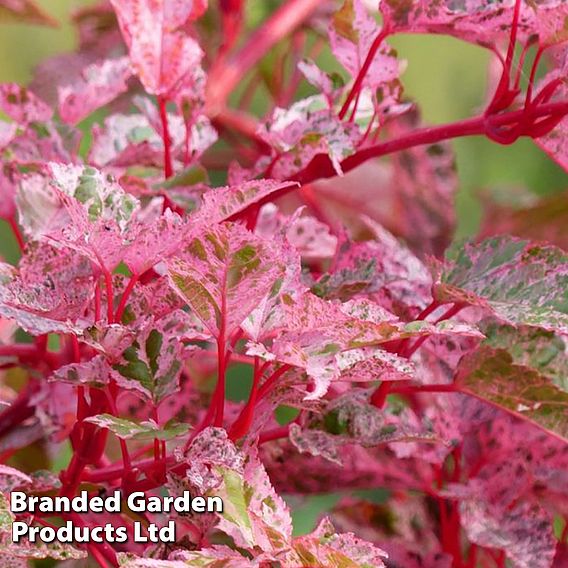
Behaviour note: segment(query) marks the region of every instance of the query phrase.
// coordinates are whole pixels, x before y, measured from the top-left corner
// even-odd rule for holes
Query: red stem
[[[127,286],[123,293],[119,304],[116,311],[114,318],[116,322],[120,322],[125,308],[128,300],[136,283],[137,283],[140,276],[136,274],[132,274],[130,278]]]
[[[462,303],[455,303],[454,305],[435,321],[434,323],[437,324],[454,316],[458,314],[466,305]],[[412,347],[403,351],[402,355],[407,358],[410,358],[426,340],[431,336],[426,335],[425,336],[418,338]]]
[[[521,0],[516,0],[507,53],[499,83],[492,99],[486,111],[487,115],[503,109],[510,105],[515,95],[510,88],[512,66],[517,34]]]
[[[255,355],[254,362],[254,367],[253,382],[248,402],[247,403],[231,427],[229,434],[230,438],[234,441],[246,435],[250,428],[254,414],[254,411],[258,397],[259,384],[263,373],[269,363],[267,362],[261,366],[259,364],[259,358]]]
[[[16,220],[14,216],[8,218],[8,222],[20,249],[22,252],[25,248],[26,244],[22,234]]]
[[[271,391],[273,387],[280,378],[282,376],[289,370],[292,368],[290,365],[284,364],[271,375],[263,384],[259,389],[258,392],[257,400],[261,400],[263,398]]]
[[[260,434],[258,443],[261,444],[271,441],[286,438],[289,436],[289,425],[284,426],[267,431]]]
[[[225,320],[223,316],[219,336],[217,343],[218,355],[218,379],[214,396],[212,403],[215,405],[216,411],[214,422],[214,426],[219,427],[223,426],[225,400],[226,380],[226,362],[225,329]]]
[[[169,129],[166,104],[167,106],[167,100],[163,97],[159,96],[158,99],[158,103],[162,128],[162,136],[164,148],[164,173],[166,180],[173,175],[173,169],[171,153],[171,139]]]
[[[208,106],[208,114],[213,117],[223,108],[228,97],[242,80],[248,71],[255,66],[270,49],[304,22],[321,4],[321,0],[290,0],[285,2],[252,34],[247,42],[240,51],[226,61],[222,60],[210,70],[205,100]]]
[[[383,42],[388,36],[391,33],[386,25],[376,37],[371,46],[364,62],[356,78],[352,88],[338,115],[342,121],[355,97],[359,95],[363,82],[377,52]]]
[[[107,295],[107,319],[109,324],[114,323],[113,306],[114,302],[114,293],[111,273],[104,267],[103,272],[104,277]]]
[[[100,279],[98,279],[95,287],[94,304],[94,312],[95,324],[99,321],[101,317],[101,298]]]
[[[17,399],[5,410],[0,415],[0,435],[4,435],[18,425],[33,416],[35,407],[29,404],[31,396],[36,389],[30,386],[26,390],[19,394]]]
[[[488,134],[488,128],[487,119],[485,115],[475,117],[451,123],[414,130],[406,135],[365,148],[348,157],[341,162],[342,172],[347,173],[370,159],[381,157],[418,146],[432,144],[455,138]],[[332,163],[327,155],[319,154],[313,158],[307,166],[290,178],[290,181],[296,181],[302,184],[310,183],[316,180],[333,177],[337,175]],[[552,115],[562,116],[568,113],[568,101],[543,104],[533,111],[533,118],[546,117]],[[502,113],[492,118],[491,126],[496,127],[510,125],[516,123],[524,118],[526,111],[521,109]],[[295,189],[290,187],[289,191]]]

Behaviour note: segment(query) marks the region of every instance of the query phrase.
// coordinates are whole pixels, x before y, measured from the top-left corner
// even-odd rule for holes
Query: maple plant
[[[562,0],[384,0],[380,2],[283,0],[252,30],[243,0],[110,0],[76,12],[78,50],[41,63],[29,88],[14,84],[0,85],[1,123],[0,217],[10,226],[22,252],[16,265],[0,264],[2,403],[0,414],[0,565],[20,568],[42,557],[73,566],[180,568],[184,566],[245,567],[561,568],[568,566],[568,269],[565,196],[515,209],[494,205],[476,239],[452,245],[458,180],[450,140],[480,135],[502,145],[526,136],[568,170],[568,3]],[[415,102],[403,95],[401,62],[388,42],[397,33],[447,34],[490,50],[492,86],[483,112],[468,119],[435,126],[423,125]],[[11,513],[10,490],[40,496],[123,494],[222,496],[224,512],[194,515],[151,513]],[[71,520],[76,527],[123,526],[132,534],[133,522],[164,524],[176,520],[176,544],[11,542],[12,520],[53,528]],[[334,492],[341,496],[310,535],[293,534],[290,505],[307,495]],[[31,0],[0,0],[0,18],[45,25],[55,22]],[[331,71],[317,65],[327,44],[338,64]],[[252,104],[264,92],[264,105]]]

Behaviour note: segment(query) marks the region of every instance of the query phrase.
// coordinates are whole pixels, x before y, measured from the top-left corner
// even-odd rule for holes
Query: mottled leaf
[[[33,335],[39,335],[51,332],[64,332],[77,331],[88,326],[89,322],[84,316],[86,308],[94,296],[95,278],[92,267],[88,260],[73,251],[60,250],[46,244],[32,243],[27,247],[27,254],[23,256],[17,269],[4,264],[0,269],[0,312],[3,316],[17,321],[20,326]]]
[[[460,366],[457,380],[461,389],[506,409],[518,416],[533,422],[568,441],[568,392],[560,388],[537,370],[514,363],[510,354],[504,350],[491,348],[486,346],[465,357]]]
[[[352,123],[340,121],[334,112],[327,108],[325,103],[321,97],[317,96],[296,102],[289,109],[275,108],[269,121],[263,126],[262,136],[274,149],[278,157],[270,167],[270,175],[279,180],[285,180],[302,169],[318,154],[323,153],[328,155],[338,175],[342,174],[340,162],[355,151],[357,142],[360,137],[359,127]]]
[[[346,235],[342,235],[338,243],[336,255],[330,272],[321,276],[312,287],[312,291],[318,296],[331,299],[336,298],[345,300],[355,296],[364,295],[373,299],[383,307],[407,319],[413,319],[431,300],[431,289],[432,279],[427,268],[407,247],[386,230],[376,223],[367,218],[366,222],[376,238],[361,242],[354,242]]]
[[[127,90],[127,82],[131,75],[130,63],[127,57],[116,59],[110,59],[90,65],[83,70],[80,81],[60,87],[58,91],[59,101],[59,111],[63,121],[72,124],[78,123],[100,107],[102,107]]]
[[[195,216],[195,221],[207,224],[219,223],[225,220],[231,220],[250,206],[261,203],[270,198],[276,198],[279,191],[288,188],[296,184],[285,182],[279,182],[265,179],[227,187],[219,188],[212,188],[203,195],[203,203]]]
[[[258,546],[266,552],[274,552],[285,549],[289,546],[292,531],[291,518],[287,507],[281,497],[276,494],[261,463],[253,457],[249,457],[245,465],[243,474],[227,469],[220,470],[223,480],[222,485],[215,491],[215,495],[220,495],[224,502],[224,509],[218,527],[234,538],[237,545],[249,548]]]
[[[217,337],[221,332],[226,336],[234,331],[272,288],[277,279],[283,274],[284,270],[270,244],[236,225],[226,224],[211,228],[190,238],[181,256],[168,262],[169,275],[172,286],[209,330]]]
[[[500,41],[506,40],[509,36],[513,19],[515,0],[508,0],[497,3],[486,0],[467,0],[463,2],[455,2],[451,0],[443,0],[434,4],[426,0],[385,0],[380,3],[380,8],[384,16],[397,32],[434,33],[448,34],[486,46],[493,46]],[[562,0],[545,0],[538,2],[522,1],[519,22],[519,39],[524,42],[534,35],[541,44],[555,43],[565,39],[565,18],[568,13],[568,7]]]
[[[134,212],[138,206],[137,200],[124,192],[111,176],[107,175],[92,167],[50,163],[46,175],[32,174],[23,177],[17,197],[17,202],[20,220],[25,231],[32,239],[46,241],[76,250],[89,258],[95,263],[108,269],[112,269],[120,262],[125,244],[124,236]]]
[[[565,252],[551,246],[540,245],[509,237],[493,237],[478,244],[470,243],[455,250],[450,262],[443,271],[435,288],[435,294],[438,299],[449,302],[462,302],[484,306],[491,310],[503,321],[518,325],[522,324],[534,326],[553,331],[568,332],[568,258]]]
[[[185,424],[169,424],[161,427],[154,422],[145,422],[138,424],[122,418],[118,418],[108,414],[100,414],[102,415],[93,416],[86,418],[85,421],[96,425],[101,428],[106,428],[122,439],[131,439],[139,441],[149,441],[156,439],[166,441],[186,434],[189,430],[189,426]]]
[[[183,86],[184,82],[190,79],[193,72],[200,62],[202,53],[197,42],[187,33],[185,26],[188,22],[200,16],[206,6],[206,1],[186,2],[178,0],[111,0],[125,41],[129,49],[132,65],[148,93],[158,95],[171,96]]]
[[[375,19],[367,12],[362,0],[345,0],[342,7],[334,14],[329,31],[332,51],[339,61],[355,80],[361,70],[375,38],[381,30]],[[398,78],[401,64],[387,44],[383,42],[379,50],[373,58],[371,64],[364,77],[363,86],[370,88],[374,91],[382,85]]]
[[[0,110],[15,121],[20,124],[26,125],[32,122],[45,122],[50,120],[53,114],[49,106],[34,94],[25,88],[13,83],[0,84]],[[0,5],[0,14],[2,9]]]
[[[494,513],[489,505],[470,501],[463,501],[460,506],[461,523],[470,540],[480,546],[501,549],[513,563],[516,568],[550,568],[555,552],[555,541],[549,517],[547,513],[538,505],[522,504],[501,515]]]
[[[319,524],[313,533],[294,540],[294,552],[302,566],[308,566],[314,568],[385,568],[386,553],[373,545],[357,537],[351,533],[337,534],[330,520],[325,517]]]

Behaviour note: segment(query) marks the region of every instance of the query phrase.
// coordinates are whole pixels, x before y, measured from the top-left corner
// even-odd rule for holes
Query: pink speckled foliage
[[[430,568],[566,568],[568,513],[568,267],[565,202],[555,199],[516,208],[491,203],[479,237],[453,245],[458,179],[450,139],[478,135],[505,146],[528,136],[564,168],[568,166],[566,59],[568,3],[557,0],[380,1],[344,0],[286,0],[252,30],[243,0],[109,0],[79,11],[72,17],[80,33],[77,51],[40,64],[30,85],[0,84],[0,217],[9,225],[21,250],[17,263],[0,262],[0,565],[20,568],[45,557],[66,566],[149,568],[215,567]],[[176,543],[14,544],[9,535],[14,519],[40,525],[70,520],[87,527],[102,523],[97,515],[12,513],[8,495],[14,488],[40,495],[72,496],[85,489],[95,494],[142,491],[148,495],[219,495],[224,501],[224,512],[195,515],[170,514],[177,524]],[[485,109],[478,115],[438,127],[422,124],[417,104],[403,94],[404,63],[387,41],[398,33],[447,34],[490,50],[499,70]],[[292,522],[300,500],[319,493],[339,493],[337,501],[307,534],[297,535]],[[56,23],[32,0],[0,0],[0,20],[52,26]],[[103,521],[130,528],[139,517],[125,509]],[[251,101],[261,81],[270,97],[261,117]],[[326,42],[337,63],[332,70],[319,67],[318,51]],[[169,516],[148,512],[142,521],[166,525]],[[521,82],[526,52],[536,53]]]

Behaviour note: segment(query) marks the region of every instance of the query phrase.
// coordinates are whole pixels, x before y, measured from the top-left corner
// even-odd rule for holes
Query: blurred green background
[[[445,37],[406,36],[394,38],[391,42],[408,65],[403,77],[406,93],[420,104],[425,121],[435,124],[465,118],[481,111],[486,91],[489,54],[480,48]],[[481,217],[480,189],[496,187],[524,187],[539,195],[549,195],[563,190],[568,185],[565,173],[528,140],[522,140],[510,147],[501,147],[481,138],[468,138],[454,141],[460,184],[458,199],[458,237],[470,235],[476,231]],[[12,24],[0,24],[0,81],[26,83],[31,79],[34,66],[47,57],[73,49],[76,39],[68,17],[73,9],[93,3],[86,0],[38,0],[38,4],[42,6],[61,23],[58,29]],[[302,503],[292,498],[296,533],[304,533],[311,529],[320,511],[327,509],[337,501],[337,495],[327,495],[308,499]],[[10,232],[4,225],[0,229],[0,255],[13,263],[16,259],[16,247]],[[270,0],[249,0],[249,18],[254,21],[262,19],[277,3]],[[379,499],[385,494],[378,492],[373,497]],[[235,398],[241,398],[242,393],[235,393]]]

